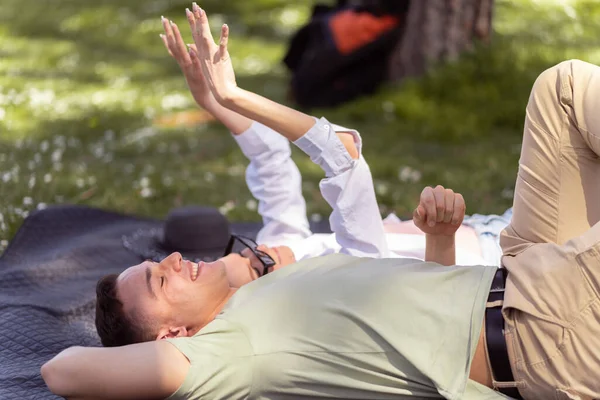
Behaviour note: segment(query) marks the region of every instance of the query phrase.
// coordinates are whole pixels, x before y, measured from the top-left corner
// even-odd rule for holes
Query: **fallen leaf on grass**
[[[191,127],[216,120],[209,112],[200,109],[198,110],[190,110],[164,115],[157,118],[153,121],[153,124],[158,127],[165,128]]]
[[[95,193],[97,189],[96,187],[93,187],[81,193],[78,197],[79,200],[86,200],[92,197]]]

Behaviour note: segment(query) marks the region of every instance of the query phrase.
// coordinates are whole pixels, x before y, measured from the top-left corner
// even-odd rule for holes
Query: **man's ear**
[[[160,329],[157,335],[157,336],[156,340],[160,340],[164,339],[180,337],[187,337],[188,335],[188,331],[186,327],[182,326],[178,327],[165,327]]]

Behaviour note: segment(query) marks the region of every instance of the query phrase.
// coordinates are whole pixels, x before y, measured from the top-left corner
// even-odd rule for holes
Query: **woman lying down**
[[[394,221],[382,222],[369,169],[363,157],[360,133],[296,111],[237,87],[227,48],[228,28],[224,25],[219,46],[213,41],[205,12],[195,5],[187,14],[196,45],[187,50],[176,25],[164,20],[164,43],[183,71],[195,100],[230,129],[250,163],[246,177],[265,223],[257,241],[267,244],[244,254],[231,254],[211,263],[191,263],[175,252],[159,262],[146,261],[99,283],[96,325],[105,348],[69,347],[42,367],[42,376],[52,392],[67,398],[121,399],[364,398],[504,398],[491,389],[493,383],[481,330],[486,301],[498,262],[486,264],[478,237],[462,224],[466,212],[463,196],[441,186],[424,189],[410,226]],[[330,219],[333,234],[326,237],[310,235],[298,171],[290,157],[290,140],[326,172],[319,189],[333,210]],[[457,236],[465,230],[464,261],[472,266],[457,266]],[[423,245],[399,246],[399,234],[423,237]],[[423,246],[423,261],[399,256],[413,255]],[[480,234],[490,221],[481,218]]]
[[[257,241],[267,247],[276,249],[279,254],[285,253],[287,259],[299,260],[340,251],[340,246],[332,234],[313,234],[309,229],[302,189],[301,176],[291,157],[290,143],[287,138],[270,128],[220,104],[213,95],[196,56],[190,55],[196,46],[186,47],[177,26],[162,18],[165,33],[161,36],[169,53],[178,63],[185,77],[195,101],[232,132],[233,136],[250,163],[246,173],[246,182],[252,194],[259,202],[258,210],[263,219],[263,229],[259,232]],[[498,241],[499,233],[508,224],[513,211],[509,209],[504,215],[474,216],[465,218],[456,235],[456,252],[457,262],[462,265],[499,265],[501,253]],[[384,221],[389,257],[411,257],[425,259],[425,234],[410,221],[401,221],[392,213]],[[333,130],[344,140],[350,140],[357,132],[330,123]],[[445,193],[442,188],[425,188],[440,198],[438,203],[451,209],[450,196],[447,205],[441,198]],[[357,195],[348,188],[346,196]]]

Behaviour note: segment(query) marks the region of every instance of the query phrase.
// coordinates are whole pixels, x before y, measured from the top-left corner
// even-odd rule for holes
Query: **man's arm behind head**
[[[154,341],[121,347],[107,348],[96,348],[74,347],[66,349],[42,366],[41,373],[46,384],[53,393],[66,398],[137,399],[162,399],[168,397],[178,389],[185,379],[190,365],[188,360],[176,347],[165,341]]]

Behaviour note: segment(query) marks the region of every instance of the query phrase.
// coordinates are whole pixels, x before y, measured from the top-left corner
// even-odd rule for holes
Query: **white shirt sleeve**
[[[362,143],[359,133],[354,130],[338,129],[352,134],[360,156],[357,160],[352,159],[338,137],[333,127],[326,119],[322,118],[303,136],[293,143],[310,156],[311,160],[325,171],[326,178],[321,181],[320,186],[321,193],[333,210],[330,217],[330,225],[337,242],[341,247],[340,252],[352,255],[366,257],[388,257],[388,251],[383,224],[376,199],[371,173],[369,168],[361,153]]]
[[[302,195],[301,180],[301,175],[296,165],[291,158],[291,150],[289,142],[286,138],[262,124],[254,122],[249,129],[239,135],[233,135],[244,155],[251,161],[246,171],[246,180],[248,187],[252,194],[259,202],[258,211],[263,220],[263,227],[258,233],[257,242],[269,246],[285,245],[308,237],[311,233],[306,214],[306,203]]]

